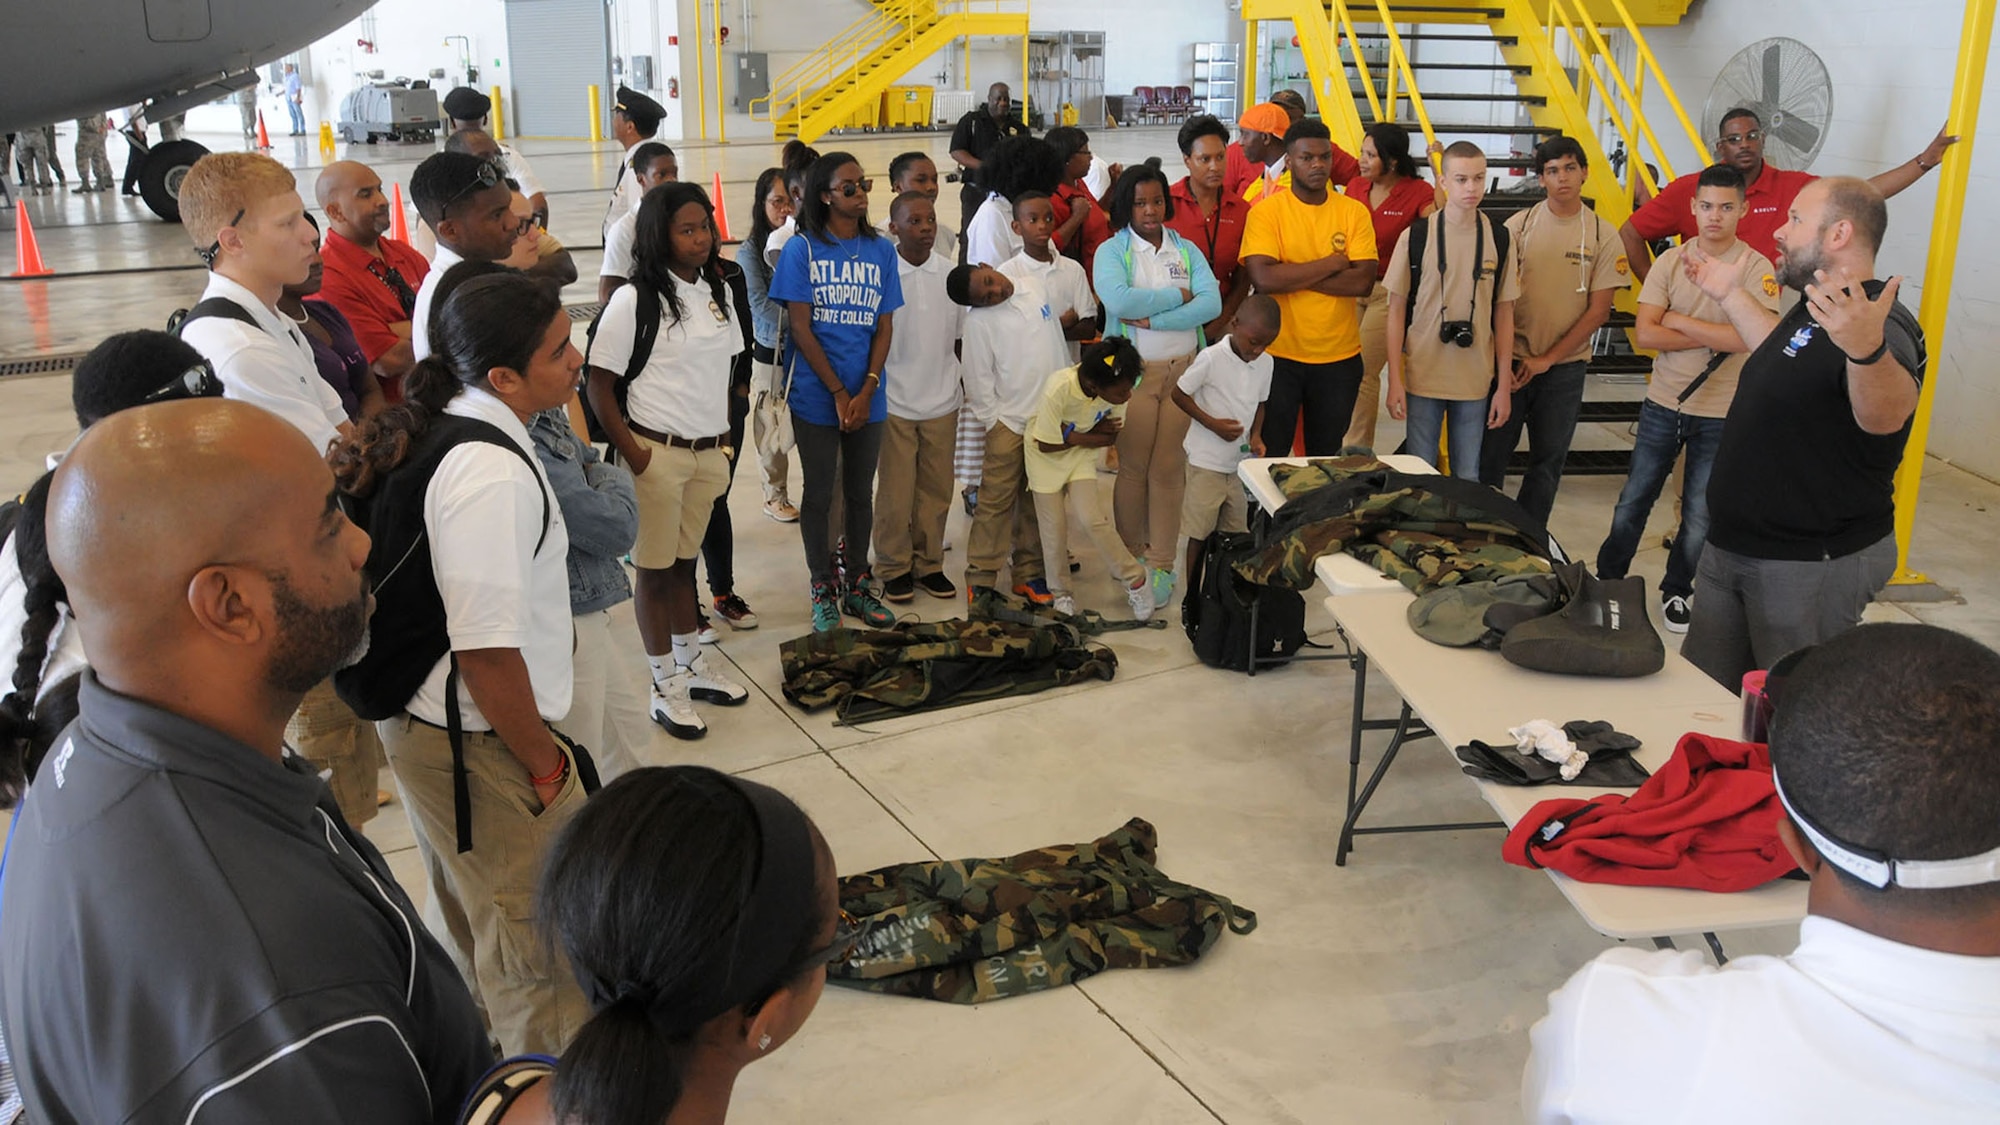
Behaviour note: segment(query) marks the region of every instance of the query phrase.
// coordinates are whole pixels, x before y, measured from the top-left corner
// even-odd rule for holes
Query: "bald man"
[[[347,317],[390,402],[401,401],[401,379],[414,364],[412,322],[417,293],[430,268],[423,255],[407,244],[386,236],[390,223],[390,200],[377,173],[356,161],[338,161],[325,167],[315,185],[316,198],[329,223],[322,251],[324,281],[319,296]]]
[[[117,413],[90,427],[56,473],[48,505],[49,555],[67,587],[92,665],[79,693],[80,718],[58,742],[15,820],[0,911],[0,1014],[29,1117],[38,1121],[233,1121],[447,1123],[492,1056],[470,995],[375,848],[346,825],[324,783],[283,749],[284,725],[306,691],[351,657],[363,637],[371,600],[361,573],[370,540],[341,514],[330,470],[298,430],[254,405],[209,399],[155,404]]]

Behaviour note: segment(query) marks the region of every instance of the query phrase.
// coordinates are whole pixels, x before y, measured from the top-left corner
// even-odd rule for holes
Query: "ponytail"
[[[19,653],[11,677],[11,689],[0,700],[0,808],[14,808],[60,727],[51,729],[42,721],[37,702],[51,642],[67,592],[48,556],[45,521],[52,471],[37,479],[24,496],[11,540],[25,586],[26,620],[21,632]]]
[[[364,498],[373,492],[383,476],[399,467],[407,457],[412,444],[428,430],[431,422],[462,389],[446,360],[434,354],[418,363],[404,378],[405,401],[355,425],[348,436],[337,440],[326,455],[341,493]]]
[[[586,1022],[562,1054],[552,1082],[552,1116],[557,1123],[664,1122],[683,1097],[687,1068],[693,1055],[698,1030],[681,1035],[668,1035],[654,1022],[643,999],[629,997],[606,1006]]]

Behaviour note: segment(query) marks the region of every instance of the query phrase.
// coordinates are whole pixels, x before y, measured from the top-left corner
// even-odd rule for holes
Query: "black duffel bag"
[[[1183,626],[1198,659],[1208,666],[1250,672],[1253,656],[1263,667],[1286,662],[1306,643],[1304,598],[1296,591],[1250,583],[1237,575],[1232,564],[1254,551],[1252,536],[1242,533],[1220,532],[1212,533],[1197,560],[1195,573],[1187,577],[1187,590],[1182,609]],[[1251,627],[1251,607],[1258,609],[1254,638]]]

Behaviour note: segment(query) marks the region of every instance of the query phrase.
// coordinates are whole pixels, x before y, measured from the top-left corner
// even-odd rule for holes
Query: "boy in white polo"
[[[956,352],[966,310],[949,299],[946,283],[952,264],[934,251],[938,228],[931,197],[916,190],[899,195],[891,205],[889,231],[897,242],[897,266],[905,302],[884,364],[883,388],[887,396],[887,415],[877,473],[873,536],[875,572],[890,603],[910,602],[919,587],[936,598],[955,598],[958,589],[942,572],[943,535],[950,506],[954,453],[961,397],[961,368]]]
[[[1191,575],[1209,537],[1215,532],[1247,532],[1247,499],[1235,471],[1245,456],[1263,456],[1262,424],[1274,366],[1266,350],[1282,329],[1282,312],[1276,300],[1260,293],[1246,299],[1235,314],[1223,339],[1201,351],[1180,375],[1171,393],[1172,401],[1193,420],[1182,443],[1187,458],[1180,535],[1186,542],[1183,575]]]
[[[652,716],[676,738],[698,739],[708,731],[692,701],[737,705],[748,699],[745,687],[705,666],[699,644],[694,565],[716,501],[728,487],[729,394],[734,360],[750,347],[747,296],[739,270],[718,258],[711,206],[699,186],[671,182],[646,193],[639,212],[637,263],[632,283],[616,290],[601,316],[588,360],[590,401],[609,438],[633,471],[639,507],[639,534],[630,556],[636,571],[635,612],[653,677]],[[658,303],[658,329],[642,367],[631,378],[621,405],[616,389],[630,369],[641,324],[641,299]]]

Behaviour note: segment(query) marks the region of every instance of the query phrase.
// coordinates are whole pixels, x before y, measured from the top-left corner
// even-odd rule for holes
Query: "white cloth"
[[[629,147],[620,157],[619,169],[614,173],[615,184],[605,216],[601,224],[601,232],[607,232],[612,223],[620,216],[635,211],[644,193],[639,183],[639,177],[631,167],[631,161],[636,150],[641,144],[649,143],[650,139],[641,141]]]
[[[1132,265],[1129,286],[1139,289],[1192,289],[1193,281],[1189,261],[1183,258],[1182,245],[1171,230],[1164,230],[1158,248],[1134,232],[1127,241]],[[1129,331],[1133,343],[1141,358],[1147,360],[1175,359],[1192,354],[1201,346],[1197,329],[1165,331],[1133,327]]]
[[[1085,186],[1094,198],[1101,200],[1107,199],[1107,194],[1112,185],[1109,174],[1109,165],[1100,157],[1093,154],[1089,168],[1083,178]]]
[[[11,532],[0,544],[0,696],[11,690],[13,676],[20,657],[22,630],[28,620],[26,607],[27,585],[19,565],[15,537]],[[40,699],[51,687],[87,666],[80,630],[74,628],[69,605],[58,601],[56,622],[49,638],[36,699]]]
[[[613,221],[604,234],[604,246],[599,276],[631,279],[635,268],[635,254],[637,210],[624,215]]]
[[[464,259],[446,245],[438,244],[429,269],[418,291],[412,315],[412,343],[414,359],[421,361],[431,354],[428,327],[435,290],[447,270]]]
[[[1028,421],[1039,405],[1044,384],[1051,372],[1071,366],[1057,311],[1040,282],[1032,277],[1015,278],[1013,296],[998,305],[968,311],[964,319],[962,351],[965,404],[983,429],[998,421],[1017,434],[1024,433]]]
[[[616,647],[612,634],[611,611],[606,610],[575,616],[574,689],[571,712],[554,726],[589,751],[605,784],[642,764],[638,751],[650,745],[649,680],[644,665]]]
[[[1181,374],[1176,385],[1212,417],[1240,422],[1245,432],[1235,441],[1225,441],[1199,422],[1190,426],[1182,444],[1189,464],[1212,471],[1233,474],[1246,452],[1257,410],[1268,397],[1274,361],[1267,351],[1247,364],[1236,355],[1226,334],[1220,341],[1202,350]]]
[[[1560,767],[1560,776],[1566,781],[1575,779],[1589,761],[1589,755],[1578,749],[1560,726],[1547,719],[1534,719],[1520,726],[1509,728],[1508,735],[1516,740],[1517,750],[1524,754],[1537,756]]]
[[[961,397],[961,366],[954,350],[962,332],[966,309],[950,300],[945,285],[953,264],[935,249],[921,266],[912,265],[898,253],[898,272],[904,304],[895,317],[891,345],[884,362],[883,385],[888,412],[900,418],[922,421],[939,418],[959,408]]]
[[[1798,948],[1787,957],[1748,956],[1714,969],[1699,952],[1611,948],[1582,969],[1551,997],[1549,1014],[1533,1027],[1522,1095],[1526,1120],[1546,1123],[1859,1122],[1990,1123],[2000,1118],[2000,959],[1945,954],[1896,943],[1824,917],[1809,915],[1801,924]]]
[[[684,311],[682,321],[675,325],[664,294],[661,300],[661,326],[644,368],[627,388],[627,417],[646,428],[688,438],[724,435],[729,431],[729,384],[732,358],[743,350],[742,328],[732,319],[723,319],[706,282],[686,283],[669,274]],[[601,315],[590,359],[592,366],[622,376],[630,360],[637,326],[637,289],[629,284],[615,292]]]
[[[798,232],[795,217],[789,215],[783,224],[773,230],[766,240],[764,254],[765,264],[774,271],[781,258],[784,249]]]
[[[1000,272],[1013,279],[1034,278],[1043,288],[1058,319],[1066,312],[1074,312],[1079,319],[1089,319],[1097,316],[1097,303],[1087,275],[1080,264],[1062,255],[1054,255],[1050,262],[1042,262],[1030,256],[1023,250],[998,266]]]
[[[244,308],[258,323],[254,326],[226,317],[206,317],[186,323],[180,338],[209,360],[224,386],[224,397],[263,407],[296,427],[322,452],[348,419],[337,392],[318,373],[310,345],[296,325],[237,282],[213,272],[201,299],[225,298]]]
[[[498,146],[509,176],[519,184],[523,195],[531,198],[539,194],[545,194],[545,190],[527,158],[507,144],[501,142]]]
[[[565,522],[523,422],[506,404],[485,390],[467,387],[445,407],[448,414],[486,421],[509,435],[527,459],[484,442],[466,442],[445,454],[427,488],[424,513],[435,579],[444,604],[452,650],[518,649],[526,663],[538,713],[546,720],[559,720],[572,710],[574,624],[570,610],[567,559],[569,541]],[[407,707],[413,716],[437,726],[447,724],[445,685],[451,664],[449,656],[440,659]],[[461,727],[469,731],[492,730],[460,678]]]
[[[997,267],[1022,252],[1022,241],[1012,228],[1012,204],[996,193],[992,193],[967,223],[967,248],[965,262],[976,265],[983,264]]]

